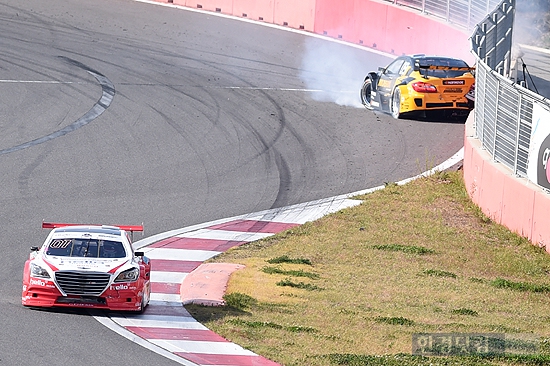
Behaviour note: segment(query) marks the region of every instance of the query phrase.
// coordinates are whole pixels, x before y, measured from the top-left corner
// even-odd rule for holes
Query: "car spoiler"
[[[46,222],[42,222],[42,228],[47,229],[51,229],[70,226],[101,226],[105,227],[118,228],[122,230],[128,231],[132,233],[136,231],[143,232],[144,230],[143,225],[94,225],[86,224],[64,223],[58,223]]]
[[[462,67],[445,66],[427,65],[418,65],[419,69],[434,70],[444,70],[463,71],[474,71],[476,67],[466,67],[468,66]]]

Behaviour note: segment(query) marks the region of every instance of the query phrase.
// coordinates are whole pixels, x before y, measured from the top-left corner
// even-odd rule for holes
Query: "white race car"
[[[133,252],[131,236],[132,231],[143,231],[143,226],[112,226],[65,224],[60,223],[43,223],[41,227],[53,229],[41,247],[32,247],[30,255],[24,266],[22,298],[22,305],[30,307],[79,307],[142,312],[149,302],[151,289],[150,280],[151,264],[143,252]]]

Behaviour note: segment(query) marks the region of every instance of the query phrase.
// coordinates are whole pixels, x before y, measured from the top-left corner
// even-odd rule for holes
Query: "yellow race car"
[[[475,80],[472,68],[464,60],[446,57],[419,55],[400,56],[385,68],[381,68],[376,72],[370,72],[365,79],[360,94],[363,105],[368,109],[376,109],[389,113],[395,118],[401,118],[409,115],[418,114],[425,117],[429,111],[441,111],[445,118],[451,118],[465,121],[469,113],[474,107],[473,93]]]

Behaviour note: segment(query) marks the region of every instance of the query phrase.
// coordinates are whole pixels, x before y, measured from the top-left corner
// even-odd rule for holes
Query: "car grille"
[[[55,274],[56,281],[62,291],[69,295],[80,295],[99,296],[106,288],[110,280],[111,276],[110,274],[89,272],[67,271],[57,271]]]

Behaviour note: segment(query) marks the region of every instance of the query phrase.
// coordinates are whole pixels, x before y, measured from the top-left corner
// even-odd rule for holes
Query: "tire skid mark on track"
[[[49,141],[59,137],[63,136],[84,126],[91,122],[101,115],[110,105],[115,95],[115,87],[109,79],[100,73],[75,60],[64,57],[59,57],[62,59],[86,71],[96,79],[102,88],[102,96],[88,112],[71,124],[50,134],[6,149],[0,150],[0,155],[7,154],[29,148]]]

